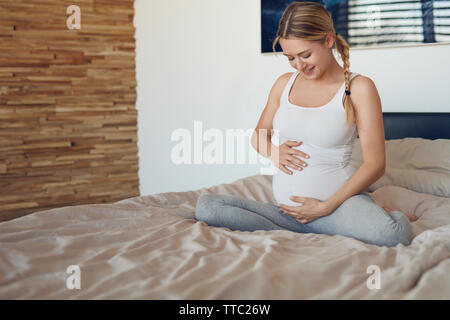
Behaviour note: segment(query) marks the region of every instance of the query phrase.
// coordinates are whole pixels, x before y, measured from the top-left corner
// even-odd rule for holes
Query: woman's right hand
[[[307,164],[302,160],[295,156],[294,155],[300,156],[306,158],[310,156],[299,150],[291,148],[302,144],[302,141],[296,141],[288,140],[279,146],[275,146],[274,150],[274,154],[271,155],[271,160],[274,165],[281,170],[287,174],[293,174],[287,167],[289,167],[300,171],[303,169],[302,166],[306,167]],[[276,157],[278,154],[278,162]]]

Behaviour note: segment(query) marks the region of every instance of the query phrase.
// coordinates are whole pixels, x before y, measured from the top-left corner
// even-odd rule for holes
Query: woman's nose
[[[303,66],[299,59],[297,59],[296,62],[296,67],[299,71],[304,70],[305,66],[304,68]]]

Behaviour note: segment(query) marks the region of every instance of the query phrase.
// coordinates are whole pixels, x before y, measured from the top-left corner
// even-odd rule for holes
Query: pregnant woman
[[[345,40],[335,32],[331,15],[321,4],[310,2],[292,2],[282,14],[273,49],[278,41],[295,72],[282,74],[270,90],[268,101],[252,137],[252,144],[260,154],[269,158],[279,170],[273,177],[272,188],[276,204],[260,202],[231,195],[219,194],[206,194],[199,197],[194,218],[213,226],[245,231],[264,230],[288,230],[301,233],[317,233],[351,237],[367,243],[383,246],[409,245],[412,238],[410,220],[414,221],[418,217],[375,204],[366,189],[385,173],[385,140],[380,99],[375,86],[370,78],[349,72],[349,47]],[[355,170],[349,163],[357,132],[359,136],[364,160],[359,170]],[[339,65],[332,52],[334,43],[342,58],[344,69]],[[272,143],[273,131],[277,132],[278,145]],[[262,150],[267,146],[269,150]]]

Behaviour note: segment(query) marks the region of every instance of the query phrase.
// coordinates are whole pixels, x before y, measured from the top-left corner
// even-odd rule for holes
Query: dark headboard
[[[418,137],[426,139],[450,139],[450,112],[427,113],[403,112],[383,112],[383,121],[385,132],[385,140],[408,138],[406,137]]]

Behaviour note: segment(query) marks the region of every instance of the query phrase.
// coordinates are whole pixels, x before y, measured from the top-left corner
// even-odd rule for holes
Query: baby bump
[[[301,196],[314,198],[323,201],[328,199],[343,186],[350,176],[348,168],[331,169],[326,167],[316,166],[310,166],[312,167],[307,167],[300,171],[291,168],[287,168],[294,173],[289,175],[280,170],[273,176],[272,187],[274,197],[278,204],[296,205],[300,205],[300,204],[289,199],[292,196]]]

